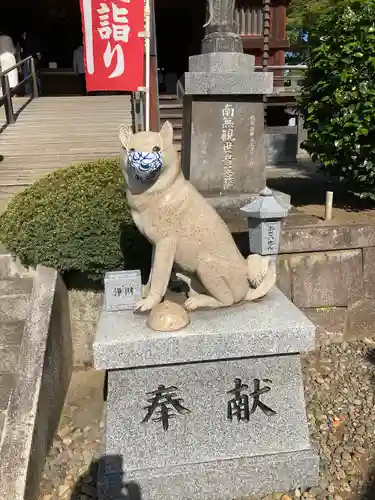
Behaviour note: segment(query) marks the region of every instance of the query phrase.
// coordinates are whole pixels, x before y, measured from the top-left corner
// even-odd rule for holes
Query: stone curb
[[[10,399],[3,433],[0,446],[0,498],[10,500],[38,500],[40,481],[46,456],[59,422],[72,371],[72,351],[70,327],[68,295],[64,284],[56,271],[39,265],[35,274],[33,290],[31,296],[29,314],[26,320],[20,354],[18,372],[18,381]]]

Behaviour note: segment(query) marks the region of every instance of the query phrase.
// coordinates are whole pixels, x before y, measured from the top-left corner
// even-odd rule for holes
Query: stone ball
[[[150,328],[156,331],[167,332],[176,331],[185,328],[190,322],[189,315],[182,305],[166,300],[164,302],[160,303],[153,307],[148,317],[147,324]]]

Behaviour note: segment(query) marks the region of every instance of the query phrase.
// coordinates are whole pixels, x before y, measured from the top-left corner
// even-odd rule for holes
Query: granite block
[[[94,364],[97,369],[113,369],[208,360],[227,359],[251,356],[263,356],[284,353],[306,352],[314,347],[315,326],[275,286],[262,301],[254,303],[245,303],[234,307],[215,310],[202,310],[191,313],[191,324],[179,332],[156,332],[149,329],[146,324],[146,316],[128,311],[108,312],[102,311],[98,324],[94,347]]]
[[[289,261],[291,270],[293,297],[293,301],[297,306],[302,308],[347,306],[360,298],[363,294],[362,252],[359,250],[351,250],[328,252],[319,252],[308,254],[299,254],[291,256]]]
[[[162,469],[153,475],[147,475],[145,471],[129,474],[121,470],[114,474],[104,475],[106,462],[114,458],[118,464],[122,463],[120,457],[104,457],[100,463],[98,485],[99,500],[173,500],[177,499],[186,500],[229,500],[267,493],[274,491],[287,491],[298,487],[305,488],[317,484],[318,470],[318,458],[310,449],[291,453],[276,454],[259,457],[239,458],[217,462],[190,465],[169,470]]]
[[[260,95],[273,93],[273,77],[272,73],[258,73],[234,72],[220,72],[189,72],[184,74],[184,91],[185,95]]]
[[[284,132],[269,131],[266,135],[265,144],[267,155],[266,160],[268,165],[275,165],[295,163],[297,162],[297,136],[293,131],[287,129],[294,129],[294,127],[284,127]]]
[[[290,271],[289,260],[287,255],[277,255],[277,285],[282,292],[291,300],[292,295],[291,282]]]
[[[371,298],[375,298],[375,247],[363,248],[363,273],[365,288],[365,295]]]
[[[277,453],[306,450],[310,448],[304,398],[302,376],[299,355],[253,358],[127,370],[110,371],[108,375],[107,428],[106,454],[123,456],[124,468],[127,472],[184,466],[188,464],[203,463]],[[240,399],[243,406],[238,410],[237,403]],[[236,387],[241,387],[238,393],[232,392]],[[160,397],[152,391],[162,391]],[[106,473],[113,472],[109,464]]]
[[[245,73],[254,73],[255,58],[254,56],[242,53],[215,52],[217,53],[210,53],[195,55],[189,57],[189,72],[222,73],[232,72],[235,71]]]
[[[200,192],[224,195],[235,193],[249,193],[258,194],[266,185],[264,135],[264,107],[262,102],[242,102],[235,100],[215,98],[217,100],[184,100],[184,113],[182,155],[182,167],[185,175]]]
[[[313,224],[309,226],[301,227],[288,227],[284,229],[282,236],[280,253],[318,252],[321,251],[340,250],[360,248],[375,247],[375,224],[361,224],[354,224],[340,225],[336,224],[326,225]],[[364,258],[364,266],[366,270],[366,262]]]
[[[233,194],[225,195],[224,194],[217,196],[206,196],[207,201],[219,212],[224,211],[231,210],[234,216],[238,217],[242,216],[243,218],[243,213],[241,213],[241,208],[245,205],[251,203],[257,195],[253,193],[237,193]],[[272,194],[279,203],[288,210],[292,209],[291,200],[291,196],[285,193],[272,189]]]

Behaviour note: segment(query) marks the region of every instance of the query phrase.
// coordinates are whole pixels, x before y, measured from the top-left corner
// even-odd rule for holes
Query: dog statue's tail
[[[253,301],[263,297],[267,294],[276,283],[276,261],[270,257],[266,257],[256,254],[248,255],[247,261],[249,282],[251,286],[245,298],[246,301]]]

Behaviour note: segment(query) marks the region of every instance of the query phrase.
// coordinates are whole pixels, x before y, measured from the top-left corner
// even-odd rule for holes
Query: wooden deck
[[[121,123],[132,124],[130,96],[85,96],[63,97],[44,97],[31,101],[20,113],[16,123],[7,127],[0,135],[0,214],[10,196],[28,186],[48,173],[71,164],[120,154],[120,149],[118,137],[118,129]],[[14,100],[15,110],[24,105],[26,101],[19,98]],[[4,119],[3,106],[0,110],[0,128]]]

